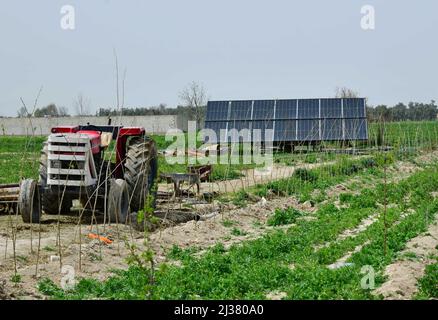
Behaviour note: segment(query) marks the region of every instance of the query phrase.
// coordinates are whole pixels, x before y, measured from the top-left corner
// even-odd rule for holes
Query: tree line
[[[41,108],[36,108],[33,112],[28,110],[25,106],[22,107],[18,110],[17,115],[20,118],[27,117],[31,116],[40,118],[41,117],[66,117],[70,116],[67,108],[62,106],[57,106],[53,103]]]
[[[203,86],[193,81],[183,89],[179,96],[181,104],[175,108],[170,108],[166,104],[162,103],[157,106],[127,108],[123,107],[119,109],[113,108],[98,108],[95,115],[108,117],[121,115],[128,116],[147,116],[170,115],[178,115],[197,122],[198,128],[205,117],[207,100],[208,100],[206,92]],[[403,103],[399,103],[394,106],[379,105],[375,107],[371,106],[367,106],[367,117],[370,122],[385,121],[385,122],[408,121],[426,121],[437,120],[438,107],[433,99],[430,103],[410,102],[406,105]],[[45,107],[36,109],[31,115],[24,106],[18,111],[18,117],[26,117],[30,116],[39,117],[59,117],[70,116],[66,107],[59,107],[52,103]],[[91,115],[89,100],[79,94],[74,104],[77,116]],[[335,91],[335,97],[340,98],[350,98],[359,97],[358,92],[346,87],[338,87]]]
[[[178,106],[174,108],[167,107],[164,103],[157,106],[145,107],[136,107],[130,108],[126,107],[118,109],[109,107],[107,108],[102,107],[97,110],[94,115],[101,117],[118,116],[121,114],[124,116],[148,116],[171,115],[184,115],[189,117],[195,119],[195,112],[193,112],[189,106]],[[47,106],[42,108],[38,108],[33,112],[32,116],[37,118],[44,117],[68,117],[72,116],[65,107],[57,107],[54,103]],[[25,111],[20,109],[17,115],[20,118],[29,116]],[[77,116],[93,116],[91,113],[76,113]],[[205,113],[206,106],[202,106],[201,114]]]
[[[429,121],[437,119],[438,111],[438,106],[434,100],[429,103],[425,103],[411,102],[407,104],[399,103],[394,106],[379,105],[375,107],[371,106],[367,106],[367,117],[370,122],[384,121],[387,122],[410,121]],[[167,107],[164,103],[157,106],[146,107],[124,108],[117,110],[114,108],[100,108],[96,111],[95,116],[116,116],[121,114],[125,116],[148,116],[171,115],[180,115],[196,121],[197,117],[201,120],[204,118],[206,107],[202,106],[195,111],[190,106],[179,106],[175,108]],[[54,103],[45,107],[36,109],[33,114],[34,117],[61,117],[70,116],[67,109],[62,107],[57,107]],[[21,109],[18,113],[18,117],[27,117],[26,113]]]
[[[367,117],[370,122],[376,122],[381,121],[388,122],[411,121],[426,121],[437,120],[438,111],[438,107],[433,99],[430,103],[425,103],[411,102],[406,105],[402,103],[399,103],[393,107],[389,107],[385,105],[379,105],[375,107],[367,106]]]
[[[112,116],[117,116],[121,115],[126,116],[150,116],[171,115],[175,115],[184,117],[188,119],[201,122],[204,118],[206,106],[201,106],[195,110],[189,106],[178,106],[175,108],[170,108],[163,104],[158,105],[160,106],[145,107],[127,108],[121,108],[119,111],[114,108],[99,108],[96,113],[96,116],[103,116],[107,117]]]
[[[183,105],[180,105],[175,108],[169,108],[166,104],[162,103],[157,106],[128,108],[123,107],[119,109],[115,108],[98,108],[95,114],[97,116],[115,116],[119,115],[130,116],[170,115],[180,115],[186,117],[187,119],[196,121],[199,128],[205,115],[207,100],[207,95],[203,86],[193,80],[180,92],[179,97]],[[24,106],[19,109],[17,116],[21,118],[24,117],[63,117],[70,116],[66,107],[59,107],[52,103],[47,106],[30,111]],[[74,102],[74,107],[78,116],[90,116],[90,101],[81,94],[79,94]]]

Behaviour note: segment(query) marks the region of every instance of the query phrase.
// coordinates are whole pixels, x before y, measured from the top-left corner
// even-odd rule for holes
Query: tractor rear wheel
[[[149,206],[155,206],[155,199],[156,193],[153,188],[157,174],[158,165],[157,164],[157,152],[155,142],[148,137],[134,137],[129,141],[125,164],[124,165],[124,178],[129,187],[130,203],[131,212],[136,212],[144,208],[147,200]]]
[[[62,197],[62,192],[64,188],[61,185],[59,188],[59,192],[42,192],[41,200],[42,206],[43,211],[47,214],[51,215],[64,214],[68,214],[71,212],[72,202],[72,198],[66,194]],[[43,187],[47,187],[47,173],[48,151],[48,145],[47,141],[46,141],[41,152],[39,174],[39,184]],[[62,202],[60,206],[60,204],[62,198]]]

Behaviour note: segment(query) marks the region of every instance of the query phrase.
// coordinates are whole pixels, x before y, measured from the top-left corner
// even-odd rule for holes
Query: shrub
[[[226,219],[225,219],[222,221],[222,225],[225,227],[229,227],[233,226],[236,222],[232,220]]]
[[[419,280],[419,284],[421,292],[425,294],[430,298],[438,298],[438,263],[430,265],[429,264],[426,268],[425,276]]]
[[[174,244],[171,249],[168,253],[167,257],[171,259],[175,259],[176,260],[181,259],[181,257],[184,253],[183,249]]]
[[[343,164],[340,167],[340,173],[344,175],[352,175],[360,171],[361,169],[361,167],[357,164],[348,162]]]
[[[349,193],[342,193],[339,195],[339,199],[341,203],[346,203],[351,201],[353,197],[353,194]]]
[[[375,196],[368,194],[369,195],[363,194],[365,195],[355,196],[353,197],[350,202],[350,207],[353,208],[359,209],[366,208],[377,208],[377,205]]]
[[[321,216],[331,215],[335,215],[339,214],[340,210],[332,203],[328,203],[320,207],[320,208],[317,213]]]
[[[373,158],[364,158],[366,159],[362,159],[361,162],[362,167],[367,168],[372,168],[377,166],[377,163],[375,159]]]
[[[242,207],[246,205],[246,201],[249,199],[249,195],[245,190],[241,189],[236,193],[234,198],[233,199],[233,204],[237,206],[241,206]]]
[[[318,178],[316,174],[313,171],[305,169],[306,168],[299,168],[295,170],[293,176],[303,181],[311,182],[315,182]]]
[[[311,155],[307,155],[305,158],[304,162],[307,163],[315,163],[317,162],[317,158],[315,154],[309,154]]]
[[[303,213],[293,208],[289,208],[285,210],[276,209],[273,216],[272,216],[268,219],[267,224],[270,226],[275,226],[291,224],[295,222],[297,218],[303,216]]]
[[[235,227],[233,227],[231,231],[231,234],[235,236],[245,236],[247,233],[244,231]]]

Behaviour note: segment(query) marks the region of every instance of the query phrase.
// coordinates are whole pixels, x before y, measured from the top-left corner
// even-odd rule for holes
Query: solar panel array
[[[231,135],[232,129],[247,134],[255,129],[260,129],[262,141],[266,139],[271,139],[275,142],[306,142],[352,140],[368,140],[368,133],[365,102],[365,98],[327,98],[323,99],[262,100],[214,101],[208,101],[205,124],[205,128],[214,130],[220,142],[229,141],[233,142],[241,138]],[[250,134],[248,140],[255,140],[254,136]],[[271,132],[272,136],[265,136],[265,132]],[[240,131],[248,128],[248,132]]]

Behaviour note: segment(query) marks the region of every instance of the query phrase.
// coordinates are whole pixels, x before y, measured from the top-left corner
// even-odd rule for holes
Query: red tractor
[[[107,215],[107,221],[125,223],[130,212],[136,212],[142,209],[147,205],[154,205],[155,194],[153,186],[157,175],[157,152],[155,142],[145,135],[145,129],[137,127],[105,126],[88,125],[83,126],[69,127],[56,127],[51,129],[51,133],[44,145],[40,160],[39,181],[25,180],[21,183],[18,204],[24,222],[39,223],[42,211],[48,215],[63,214],[68,214],[73,206],[73,200],[79,200],[83,208]],[[113,140],[115,143],[115,151],[107,150]],[[115,158],[115,162],[110,161]]]

